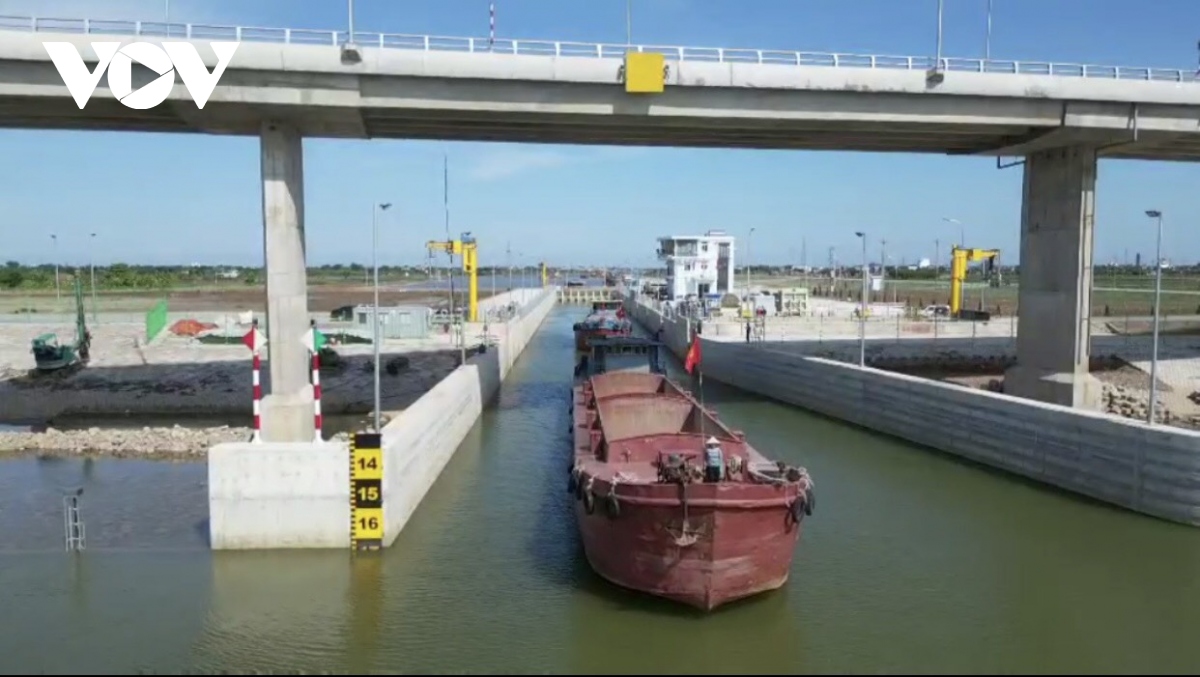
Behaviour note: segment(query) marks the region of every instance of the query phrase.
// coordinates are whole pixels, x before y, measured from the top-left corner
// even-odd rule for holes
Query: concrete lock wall
[[[384,427],[384,544],[389,545],[395,540],[470,430],[556,302],[556,289],[550,288],[543,290],[529,290],[530,301],[522,307],[519,315],[497,332],[499,340],[497,347],[470,359]]]
[[[705,376],[774,399],[1153,516],[1200,526],[1200,433],[1014,397],[819,358],[790,354],[743,343],[703,340],[702,365]],[[631,302],[632,315],[651,331],[662,327],[664,341],[680,356],[687,350],[686,321],[663,318],[656,310]]]
[[[345,443],[247,443],[218,444],[208,452],[210,536],[212,549],[347,548],[350,544],[349,448]],[[391,544],[426,494],[555,303],[555,288],[529,290],[515,298],[529,298],[516,317],[496,329],[498,344],[468,360],[384,427],[384,476],[385,544]]]

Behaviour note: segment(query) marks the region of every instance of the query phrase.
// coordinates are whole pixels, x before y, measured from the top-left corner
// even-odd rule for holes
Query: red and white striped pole
[[[325,336],[316,328],[314,320],[310,320],[310,330],[301,338],[304,344],[311,353],[311,379],[314,401],[314,442],[323,442],[322,430],[323,420],[321,409],[321,391],[319,371],[320,365],[319,353],[325,342]]]
[[[261,401],[262,397],[261,378],[261,360],[260,351],[266,340],[258,331],[258,320],[254,319],[249,332],[243,336],[243,342],[252,352],[252,381],[253,403],[253,431],[252,442],[261,442]]]
[[[495,29],[495,2],[489,2],[489,22],[490,26],[489,41],[489,50],[494,49]]]
[[[252,361],[253,365],[253,375],[252,379],[253,387],[253,431],[252,442],[261,442],[261,402],[262,396],[260,375],[261,371],[261,359],[260,355],[257,351],[253,353]]]
[[[314,401],[314,441],[319,442],[323,441],[322,432],[322,427],[323,421],[321,407],[321,389],[319,371],[320,366],[319,351],[311,351],[312,359],[312,381]]]

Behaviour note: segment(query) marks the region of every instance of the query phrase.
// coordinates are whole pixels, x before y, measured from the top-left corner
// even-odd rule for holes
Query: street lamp
[[[1152,335],[1152,355],[1150,376],[1149,399],[1147,422],[1151,424],[1155,423],[1157,391],[1157,372],[1161,287],[1162,265],[1161,251],[1162,235],[1162,212],[1158,210],[1147,210],[1145,215],[1157,221],[1157,238],[1155,262],[1156,267],[1153,326]]]
[[[859,364],[860,368],[865,367],[865,318],[867,303],[867,280],[868,274],[867,251],[867,240],[865,232],[858,231],[854,234],[862,240],[862,279],[861,300],[859,321],[860,347],[860,355]]]
[[[987,62],[990,61],[990,47],[992,28],[992,16],[993,0],[988,0],[987,5],[987,26],[985,42],[985,58],[984,71],[987,71]]]
[[[881,302],[886,303],[886,287],[888,283],[886,267],[887,258],[886,253],[886,249],[887,239],[881,239]]]
[[[373,208],[372,221],[373,238],[372,251],[373,277],[373,342],[374,364],[374,429],[376,433],[381,432],[381,375],[380,368],[381,352],[380,348],[379,285],[379,270],[377,257],[378,237],[378,214],[382,211],[386,211],[392,203],[380,203],[377,210]]]
[[[56,299],[57,304],[61,304],[61,294],[58,257],[57,252],[57,234],[51,234],[50,236],[53,242],[53,248],[55,263],[55,277]]]
[[[341,45],[341,54],[344,61],[351,63],[356,63],[362,60],[362,56],[355,42],[354,15],[354,11],[353,0],[347,0],[347,18],[348,22],[347,41]]]
[[[746,255],[745,268],[746,266],[747,299],[751,292],[751,280],[750,257],[750,244],[752,235],[756,228],[751,227],[747,236]]]
[[[90,251],[90,260],[89,264],[90,268],[91,287],[93,306],[93,322],[98,324],[98,305],[96,295],[96,286],[94,260],[94,240],[97,234],[93,232],[90,235],[91,244]]]
[[[938,0],[937,15],[937,34],[936,53],[934,66],[926,74],[926,79],[929,84],[940,84],[944,79],[944,73],[942,69],[943,16],[944,0]]]
[[[955,218],[943,217],[943,221],[955,225],[959,225],[960,235],[959,241],[957,246],[961,248],[965,247],[965,230],[962,222]]]

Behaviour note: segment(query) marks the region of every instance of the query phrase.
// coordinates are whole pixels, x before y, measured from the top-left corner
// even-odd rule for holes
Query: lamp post
[[[55,263],[55,277],[56,299],[57,304],[61,304],[61,294],[59,268],[57,249],[57,234],[51,234],[50,237],[52,238]]]
[[[1162,212],[1158,210],[1147,210],[1145,215],[1157,221],[1157,238],[1155,264],[1156,265],[1153,326],[1152,335],[1152,351],[1147,422],[1153,425],[1156,416],[1157,382],[1157,369],[1158,355],[1160,311],[1162,264],[1161,249],[1163,227],[1162,222]]]
[[[372,224],[373,235],[372,252],[373,276],[373,343],[374,365],[374,412],[373,419],[375,433],[381,432],[381,372],[380,367],[381,351],[380,347],[379,288],[379,270],[377,257],[378,239],[378,214],[382,211],[386,211],[392,203],[379,203],[376,210],[373,205]]]
[[[886,239],[881,239],[881,302],[886,303],[886,287],[888,283],[887,279],[886,266],[887,259],[886,254]]]
[[[861,300],[859,322],[860,348],[859,364],[860,368],[865,367],[865,316],[867,304],[867,280],[868,274],[867,251],[867,239],[864,231],[858,231],[854,234],[862,240],[862,281]]]
[[[935,64],[933,69],[934,73],[940,74],[942,70],[943,27],[944,0],[938,0],[937,15],[937,29],[936,52]]]
[[[955,218],[943,217],[943,221],[955,225],[959,226],[960,236],[957,246],[961,248],[965,247],[965,230],[962,222]]]
[[[987,67],[986,61],[990,61],[990,47],[992,28],[992,18],[993,0],[988,0],[987,5],[987,23],[985,43],[985,59],[984,70],[986,73]]]
[[[750,257],[750,248],[751,238],[756,228],[751,227],[747,236],[746,255],[746,259],[745,263],[746,271],[747,296],[748,298],[751,291],[751,280]]]
[[[94,241],[96,233],[90,233],[91,244],[90,251],[90,263],[89,261],[90,271],[91,287],[93,306],[93,322],[98,324],[98,307],[96,291],[96,283],[94,261]]]

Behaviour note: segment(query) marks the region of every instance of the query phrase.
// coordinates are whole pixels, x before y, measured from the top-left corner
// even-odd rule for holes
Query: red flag
[[[698,366],[701,360],[701,347],[699,334],[696,334],[686,354],[684,366],[685,370],[690,374],[693,372],[694,368]]]

